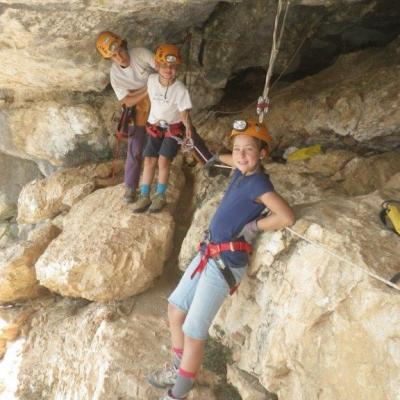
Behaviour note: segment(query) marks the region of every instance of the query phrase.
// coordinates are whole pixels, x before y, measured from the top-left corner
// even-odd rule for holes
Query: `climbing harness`
[[[267,71],[265,83],[263,93],[259,98],[257,104],[257,113],[259,116],[259,122],[262,123],[265,115],[268,111],[270,103],[269,97],[270,85],[270,81],[272,76],[273,70],[274,65],[279,51],[280,45],[284,30],[288,9],[289,9],[290,1],[286,1],[285,9],[281,26],[279,26],[279,22],[281,18],[282,9],[284,0],[279,0],[275,19],[273,37],[269,63]]]
[[[146,125],[146,130],[149,135],[153,137],[159,138],[166,137],[173,137],[181,135],[184,129],[184,125],[180,122],[171,124],[163,120],[159,120],[154,124],[147,122]]]
[[[400,236],[400,201],[392,200],[388,200],[383,202],[381,206],[382,208],[379,215],[382,222],[386,227],[395,233]]]
[[[395,283],[400,277],[397,277],[400,273],[391,278],[391,280],[388,280],[372,272],[368,271],[356,264],[350,261],[333,251],[319,243],[313,241],[303,235],[288,227],[284,228],[289,232],[298,237],[304,240],[312,245],[321,249],[332,256],[340,260],[346,264],[356,268],[373,278],[382,282],[394,289],[400,291],[400,286],[396,285]]]
[[[198,244],[197,249],[202,255],[199,263],[191,276],[192,280],[197,273],[202,273],[211,257],[214,261],[224,277],[230,289],[230,296],[238,289],[239,284],[237,284],[234,276],[230,268],[226,266],[220,257],[220,253],[229,251],[233,252],[238,251],[246,252],[248,254],[252,254],[252,246],[248,243],[240,240],[220,243],[214,243],[209,241],[209,232],[206,230],[206,238]]]

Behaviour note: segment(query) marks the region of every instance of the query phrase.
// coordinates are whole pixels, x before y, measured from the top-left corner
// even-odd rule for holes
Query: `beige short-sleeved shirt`
[[[128,95],[130,90],[136,90],[146,86],[149,75],[155,71],[155,67],[154,54],[146,48],[133,48],[129,50],[130,64],[128,67],[124,68],[113,62],[110,71],[110,79],[112,87],[118,99],[121,100]]]

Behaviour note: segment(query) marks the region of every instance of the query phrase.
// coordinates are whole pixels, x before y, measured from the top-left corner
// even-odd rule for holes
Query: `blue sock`
[[[163,184],[159,183],[157,185],[157,190],[156,190],[158,194],[163,194],[161,195],[165,194],[165,193],[167,189],[167,184]]]
[[[141,195],[145,196],[149,196],[150,192],[150,185],[148,184],[142,184],[141,187]]]

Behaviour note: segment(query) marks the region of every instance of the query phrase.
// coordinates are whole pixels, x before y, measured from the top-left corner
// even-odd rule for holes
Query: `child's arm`
[[[231,153],[229,154],[219,154],[219,156],[218,157],[221,162],[230,166],[234,167],[233,158],[232,160],[232,155]]]
[[[147,96],[147,86],[143,86],[145,87],[135,90],[131,90],[124,98],[120,100],[120,103],[126,106],[126,107],[130,107],[134,106],[143,99]]]
[[[260,196],[256,201],[263,203],[270,211],[267,216],[258,220],[254,220],[245,225],[239,235],[244,237],[244,238],[249,244],[256,238],[261,231],[274,230],[278,230],[284,228],[284,227],[293,225],[295,221],[295,216],[293,210],[283,198],[275,192],[267,192]]]
[[[181,120],[185,127],[186,137],[190,138],[191,136],[192,138],[192,132],[193,128],[190,116],[190,110],[188,109],[181,112],[180,111]]]
[[[273,230],[277,230],[293,225],[295,221],[295,217],[294,212],[287,202],[278,194],[275,192],[267,192],[260,196],[257,200],[264,204],[271,212],[265,217],[261,219],[256,221],[257,228],[261,231]]]
[[[218,163],[222,163],[231,166],[229,167],[234,167],[234,165],[231,154],[220,154],[216,153],[205,163],[204,167],[207,168],[205,169],[213,167],[214,165]]]

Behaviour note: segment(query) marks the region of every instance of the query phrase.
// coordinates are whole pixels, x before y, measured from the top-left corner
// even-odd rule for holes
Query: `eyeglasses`
[[[246,130],[247,126],[248,126],[247,121],[243,120],[235,120],[233,123],[233,129],[237,131],[242,131]]]
[[[175,63],[177,61],[177,57],[176,56],[172,54],[169,54],[165,56],[165,61],[169,63]]]

